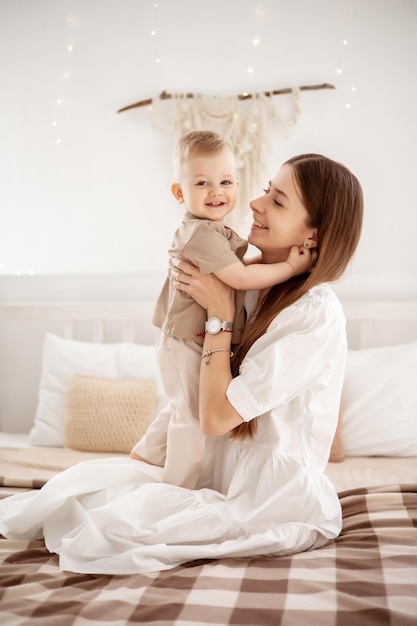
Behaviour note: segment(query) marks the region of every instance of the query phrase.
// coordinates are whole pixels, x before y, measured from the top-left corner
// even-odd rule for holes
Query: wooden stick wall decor
[[[118,110],[117,113],[119,113],[135,108],[151,105],[154,99],[150,98],[126,106]],[[334,85],[326,83],[316,85],[309,85],[301,86],[297,89],[302,91],[328,89],[335,89]],[[183,98],[193,98],[197,95],[193,93],[179,94],[174,95],[163,91],[159,96],[160,101],[176,97]],[[287,94],[292,92],[294,88],[284,88],[276,90],[263,92],[263,95],[268,96]],[[238,95],[238,100],[246,100],[257,96],[255,95],[257,94],[243,93]]]

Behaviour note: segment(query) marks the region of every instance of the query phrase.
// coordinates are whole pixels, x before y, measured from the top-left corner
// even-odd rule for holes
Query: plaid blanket
[[[156,626],[222,626],[235,625],[266,626],[417,626],[417,485],[396,485],[347,491],[340,493],[344,523],[341,536],[320,549],[285,557],[226,559],[214,561],[195,561],[169,571],[147,575],[115,576],[75,574],[59,571],[57,557],[48,553],[42,541],[26,542],[0,540],[0,623],[9,626],[122,626],[132,624],[144,624]]]

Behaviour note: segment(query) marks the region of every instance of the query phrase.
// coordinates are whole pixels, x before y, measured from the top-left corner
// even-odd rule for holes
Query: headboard
[[[350,349],[363,349],[381,346],[399,344],[417,340],[417,301],[369,301],[341,300],[347,321],[347,332]]]
[[[43,341],[46,331],[63,337],[82,341],[113,342],[132,342],[153,345],[158,331],[152,324],[152,315],[154,304],[153,300],[140,302],[42,302],[6,303],[0,304],[0,430],[7,432],[28,432],[31,427],[36,408],[41,366]],[[342,301],[347,319],[348,340],[350,348],[355,349],[417,341],[417,302],[411,301],[347,301]]]

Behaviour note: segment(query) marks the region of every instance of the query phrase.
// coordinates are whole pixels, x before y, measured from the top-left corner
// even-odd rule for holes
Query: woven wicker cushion
[[[154,415],[156,402],[156,385],[153,379],[111,379],[75,374],[70,381],[67,390],[67,399],[65,423],[65,446],[80,450],[107,452],[129,453],[134,445],[146,431]]]
[[[343,461],[345,457],[345,453],[343,437],[342,432],[342,413],[340,410],[337,428],[334,437],[332,444],[331,449],[329,460],[331,462],[339,462]]]

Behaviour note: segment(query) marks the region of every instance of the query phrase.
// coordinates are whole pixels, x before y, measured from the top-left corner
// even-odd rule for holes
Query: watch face
[[[206,328],[206,329],[209,334],[216,334],[220,332],[221,327],[221,323],[219,319],[214,317],[215,318],[211,318],[207,321]]]

